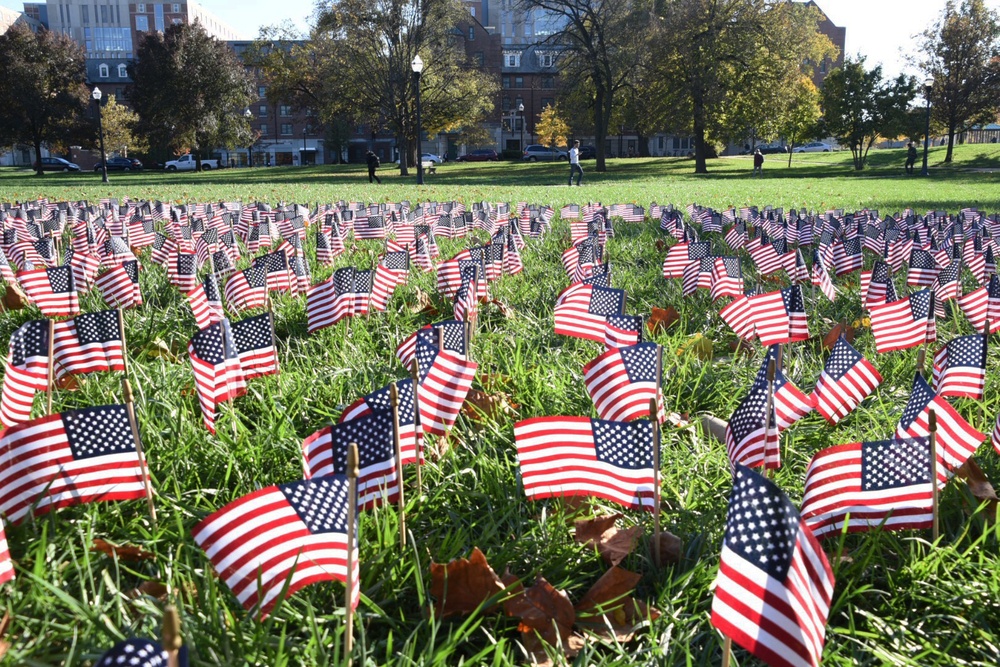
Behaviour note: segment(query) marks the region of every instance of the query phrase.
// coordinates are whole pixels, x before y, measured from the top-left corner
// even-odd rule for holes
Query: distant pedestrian
[[[369,183],[376,182],[381,185],[381,180],[376,174],[376,170],[380,165],[379,159],[370,149],[367,153],[366,158],[368,169]]]
[[[755,150],[753,156],[754,164],[753,168],[753,172],[752,176],[756,177],[758,175],[762,176],[763,174],[762,169],[764,161],[764,157],[759,148]]]
[[[914,175],[914,167],[918,157],[918,152],[913,142],[912,141],[907,144],[907,157],[905,165],[905,172],[910,175]]]
[[[583,175],[583,171],[579,161],[580,145],[580,141],[575,139],[573,146],[569,152],[569,162],[570,168],[569,181],[568,185],[572,186],[574,173],[577,177],[576,182],[577,187],[581,185]]]

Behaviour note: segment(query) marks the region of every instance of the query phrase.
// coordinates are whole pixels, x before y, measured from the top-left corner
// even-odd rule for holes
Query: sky
[[[944,7],[946,0],[816,0],[835,24],[847,28],[846,55],[866,55],[869,64],[881,63],[885,75],[894,75],[900,72],[917,73],[907,69],[904,56],[915,51],[915,36],[931,24]],[[314,0],[199,0],[200,4],[229,24],[246,38],[256,37],[260,26],[273,25],[290,20],[304,30],[314,7]],[[22,9],[22,0],[0,0],[0,5],[16,9]],[[1000,0],[986,0],[987,4],[1000,12]]]

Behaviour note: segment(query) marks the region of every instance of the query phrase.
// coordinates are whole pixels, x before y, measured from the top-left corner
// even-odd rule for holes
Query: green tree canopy
[[[44,143],[64,145],[80,134],[90,94],[85,84],[86,74],[83,49],[66,35],[45,30],[34,33],[24,25],[16,24],[0,37],[0,100],[0,136],[12,142],[33,145],[39,175],[44,174],[40,168],[41,148]]]
[[[138,132],[149,139],[152,146],[169,148],[177,153],[191,150],[199,160],[203,153],[219,146],[230,148],[247,145],[251,138],[248,121],[243,114],[254,97],[253,83],[247,69],[227,44],[209,35],[198,23],[170,25],[165,32],[147,32],[141,40],[136,53],[136,61],[128,68],[134,83],[129,86],[129,100],[139,117]]]
[[[124,155],[131,150],[133,154],[145,152],[148,148],[148,144],[141,135],[136,132],[138,121],[138,115],[128,107],[118,103],[114,95],[109,95],[102,109],[102,119],[106,150]],[[96,145],[98,133],[94,132],[94,140]]]

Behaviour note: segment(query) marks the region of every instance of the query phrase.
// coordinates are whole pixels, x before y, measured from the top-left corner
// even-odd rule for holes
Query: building
[[[813,82],[819,89],[829,72],[843,65],[846,45],[846,28],[835,25],[814,0],[810,0],[804,4],[810,7],[814,7],[822,15],[818,26],[819,32],[828,37],[838,51],[835,59],[826,58],[815,67],[813,73]]]
[[[20,24],[28,26],[33,31],[35,32],[44,25],[39,20],[26,11],[21,12],[0,6],[0,34],[4,34],[9,29],[15,25]]]

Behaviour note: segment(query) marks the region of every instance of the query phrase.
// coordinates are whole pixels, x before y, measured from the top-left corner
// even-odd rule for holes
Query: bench
[[[436,164],[432,161],[422,161],[421,166],[424,172],[430,174],[436,174]]]

